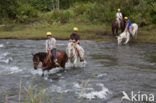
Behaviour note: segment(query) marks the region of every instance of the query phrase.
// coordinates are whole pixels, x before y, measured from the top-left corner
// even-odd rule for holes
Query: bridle
[[[37,57],[38,62],[35,62],[33,61],[34,64],[38,64],[39,62],[39,57]]]
[[[34,64],[38,64],[38,62],[33,62]]]

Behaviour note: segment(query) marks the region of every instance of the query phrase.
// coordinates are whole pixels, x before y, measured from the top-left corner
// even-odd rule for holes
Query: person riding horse
[[[48,55],[48,59],[51,60],[51,54],[53,56],[55,65],[58,66],[59,66],[59,63],[57,62],[56,51],[56,39],[52,37],[52,33],[51,32],[47,32],[47,37],[48,39],[46,41],[46,52]]]
[[[118,9],[118,12],[116,14],[116,19],[118,23],[119,29],[120,27],[120,23],[123,18],[122,13],[121,14],[120,9]]]
[[[112,32],[113,36],[117,35],[116,36],[118,35],[118,30],[121,30],[122,33],[125,29],[125,19],[124,21],[121,11],[120,13],[120,9],[118,9],[118,12],[116,14],[116,20],[113,20],[112,25]]]
[[[128,17],[123,18],[125,19],[126,23],[126,29],[125,30],[130,33],[130,35],[133,39],[132,31],[131,22],[128,18]]]
[[[78,53],[80,57],[80,62],[83,62],[84,61],[83,54],[81,51],[83,51],[81,49],[83,48],[79,45],[80,43],[80,36],[78,34],[78,29],[79,28],[75,27],[73,29],[74,32],[70,35],[69,43],[70,42],[74,43],[74,46]]]

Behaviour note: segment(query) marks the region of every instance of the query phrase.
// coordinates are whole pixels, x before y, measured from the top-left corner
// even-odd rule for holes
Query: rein
[[[34,64],[38,64],[38,62],[33,62]]]

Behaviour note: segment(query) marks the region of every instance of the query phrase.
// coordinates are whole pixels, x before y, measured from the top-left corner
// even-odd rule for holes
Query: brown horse
[[[120,29],[119,26],[117,21],[113,21],[112,24],[112,32],[114,37],[116,35],[117,37],[118,33],[119,28],[121,31],[122,33],[125,29],[126,24],[125,26],[125,20],[123,19],[120,21]]]
[[[52,69],[53,68],[57,67],[54,62],[53,60],[53,56],[50,57],[50,59],[46,59],[48,58],[48,54],[44,52],[38,52],[40,53],[33,54],[33,59],[34,69],[37,70],[39,63],[42,62],[42,68],[43,66],[42,70],[43,72],[42,76],[44,76],[44,71],[47,70],[48,71]],[[57,57],[57,60],[60,65],[60,68],[61,66],[64,70],[65,69],[65,65],[68,60],[68,57],[65,51],[59,50],[58,49],[56,53]]]

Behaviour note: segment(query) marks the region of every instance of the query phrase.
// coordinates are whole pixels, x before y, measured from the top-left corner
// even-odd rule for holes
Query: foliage
[[[2,2],[1,0],[0,7],[0,23],[5,23],[5,20],[9,22],[10,21],[24,23],[28,23],[36,20],[37,21],[42,21],[50,23],[68,23],[70,20],[75,22],[75,20],[82,21],[84,21],[88,23],[95,23],[93,24],[102,23],[111,23],[111,21],[115,19],[115,14],[117,10],[117,8],[121,8],[121,10],[124,16],[128,16],[132,22],[136,22],[140,25],[142,26],[150,24],[156,23],[156,4],[155,0],[5,0]]]
[[[42,19],[48,22],[49,23],[57,23],[55,22],[60,23],[68,23],[70,18],[72,17],[72,13],[68,10],[54,10],[51,12],[45,13],[42,17]]]

